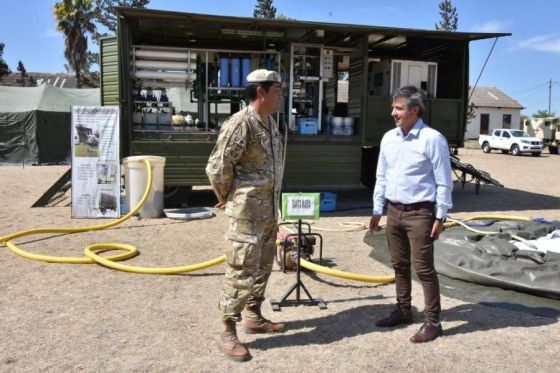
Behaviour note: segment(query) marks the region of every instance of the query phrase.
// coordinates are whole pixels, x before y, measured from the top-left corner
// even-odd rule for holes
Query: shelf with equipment
[[[134,45],[131,49],[131,72],[132,128],[134,132],[165,131],[174,131],[178,130],[216,133],[225,119],[244,106],[247,75],[256,68],[265,68],[278,70],[281,62],[280,52],[269,50],[258,51],[238,50],[223,50],[188,48],[165,46]],[[166,89],[169,94],[169,98],[165,95]]]
[[[309,135],[315,135],[321,132],[322,101],[323,91],[323,81],[322,77],[323,65],[323,45],[293,43],[290,47],[290,69],[289,92],[289,102],[288,107],[290,108],[289,123],[290,132]]]

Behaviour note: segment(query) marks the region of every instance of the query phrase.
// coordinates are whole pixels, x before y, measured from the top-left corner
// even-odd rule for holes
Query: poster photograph
[[[73,106],[71,124],[72,148],[72,218],[96,218],[100,217],[115,218],[120,216],[119,202],[120,198],[119,127],[119,108],[115,106],[91,107]]]

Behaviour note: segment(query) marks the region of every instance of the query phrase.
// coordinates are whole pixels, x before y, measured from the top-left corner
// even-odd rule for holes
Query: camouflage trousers
[[[246,305],[260,305],[265,299],[264,294],[272,269],[276,250],[275,245],[278,229],[277,221],[255,221],[230,218],[228,235],[228,244],[226,251],[226,261],[227,267],[223,283],[223,288],[219,302],[219,310],[223,320],[231,319],[241,321],[241,312]]]

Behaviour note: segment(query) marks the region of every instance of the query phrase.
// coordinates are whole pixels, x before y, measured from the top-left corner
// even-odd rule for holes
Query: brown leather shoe
[[[399,307],[395,307],[389,316],[378,321],[374,324],[379,327],[394,327],[392,326],[411,324],[413,321],[413,317],[411,311],[401,311]]]
[[[243,325],[247,334],[255,334],[272,333],[276,333],[284,331],[286,326],[284,323],[276,323],[269,320],[263,317],[260,309],[260,305],[254,305],[252,306],[246,306],[245,310],[246,312],[246,316],[244,320]]]
[[[443,334],[441,322],[439,325],[435,326],[430,322],[426,321],[419,330],[410,340],[413,343],[419,343],[428,342],[434,340]]]

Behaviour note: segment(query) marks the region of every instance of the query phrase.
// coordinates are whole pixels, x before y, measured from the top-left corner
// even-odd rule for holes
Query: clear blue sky
[[[560,0],[452,0],[459,13],[459,31],[502,32],[512,32],[512,37],[500,38],[478,84],[488,86],[496,86],[522,103],[527,108],[522,112],[529,115],[540,109],[548,109],[548,81],[552,78],[552,110],[560,116]],[[17,62],[21,60],[29,72],[62,72],[65,61],[63,55],[64,43],[62,34],[56,31],[52,7],[54,0],[23,0],[15,1],[3,0],[0,15],[0,41],[5,44],[4,58],[12,70],[16,72]],[[438,11],[439,0],[396,0],[390,1],[366,0],[274,0],[273,4],[279,13],[301,20],[340,23],[347,23],[427,29],[434,29],[434,25],[440,18]],[[251,16],[256,0],[152,0],[148,7],[154,9],[237,16]],[[471,86],[475,82],[494,40],[471,42]],[[90,42],[93,50],[97,47]]]

